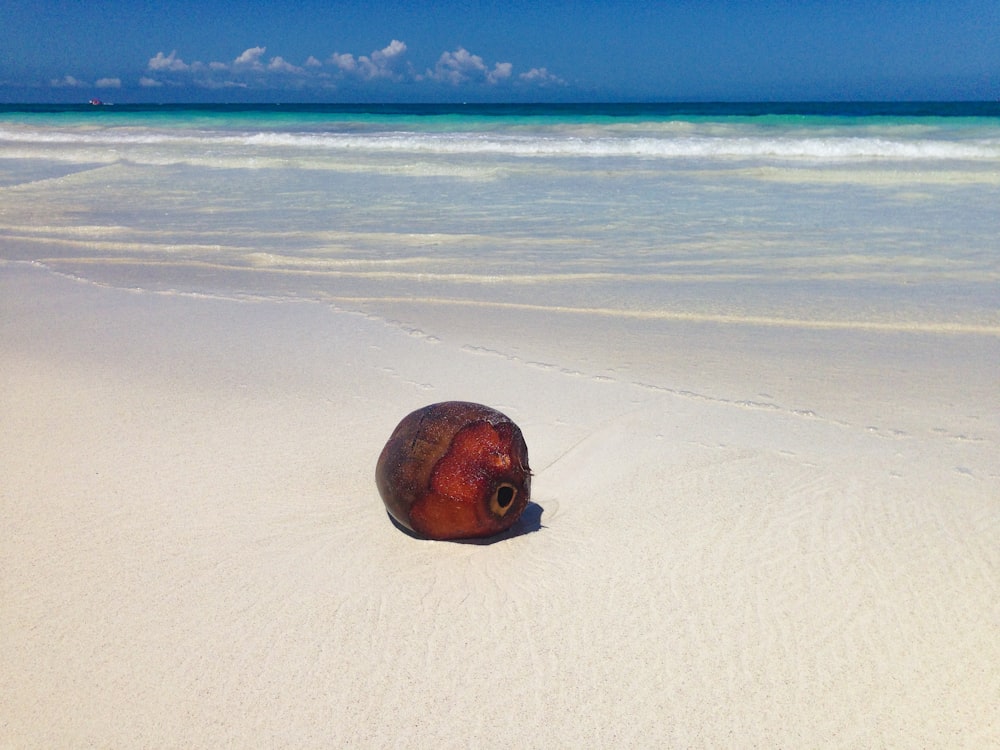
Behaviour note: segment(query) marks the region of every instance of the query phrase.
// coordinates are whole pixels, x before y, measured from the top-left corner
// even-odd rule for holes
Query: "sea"
[[[625,321],[668,321],[810,330],[857,330],[1000,338],[1000,103],[996,102],[908,103],[735,103],[470,105],[0,105],[0,263],[27,263],[87,282],[146,291],[271,299],[306,299],[376,315],[404,304],[447,321],[472,310]]]

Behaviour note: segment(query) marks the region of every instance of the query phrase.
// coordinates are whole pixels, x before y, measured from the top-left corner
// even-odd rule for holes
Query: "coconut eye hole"
[[[490,509],[493,514],[499,517],[503,517],[512,506],[517,494],[516,488],[509,484],[503,484],[497,487],[490,500]]]

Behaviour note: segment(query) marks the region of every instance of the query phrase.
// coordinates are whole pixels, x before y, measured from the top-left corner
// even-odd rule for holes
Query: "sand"
[[[996,340],[833,332],[784,341],[776,331],[731,330],[679,324],[621,335],[621,369],[589,366],[586,343],[600,340],[586,321],[518,319],[524,336],[474,328],[475,315],[423,317],[413,310],[352,312],[325,305],[131,292],[68,280],[31,265],[0,265],[0,747],[999,747],[1000,735],[1000,395]],[[397,420],[415,407],[449,398],[481,401],[508,413],[524,430],[535,474],[530,508],[512,536],[488,545],[419,541],[392,526],[374,488],[374,461]]]

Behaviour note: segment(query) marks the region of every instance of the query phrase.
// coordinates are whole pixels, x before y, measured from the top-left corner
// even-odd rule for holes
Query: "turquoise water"
[[[404,300],[430,308],[470,304],[635,319],[691,320],[801,327],[1000,334],[1000,103],[861,104],[779,104],[370,106],[0,106],[0,259],[31,262],[87,280],[142,289],[318,299],[368,311]]]

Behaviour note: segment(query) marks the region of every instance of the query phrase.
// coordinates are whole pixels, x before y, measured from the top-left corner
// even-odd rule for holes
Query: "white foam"
[[[1000,159],[1000,140],[985,139],[971,142],[920,139],[910,140],[869,137],[829,137],[707,136],[691,135],[660,137],[585,137],[552,135],[510,136],[467,134],[388,133],[366,135],[259,133],[243,137],[223,137],[224,141],[251,146],[362,151],[557,157],[722,158],[770,158],[843,161],[880,159],[905,160],[949,160]]]
[[[898,161],[932,162],[947,160],[1000,161],[1000,137],[953,138],[901,129],[876,135],[866,128],[861,135],[838,132],[820,136],[794,131],[778,133],[751,128],[664,128],[643,130],[558,128],[508,133],[395,131],[362,133],[322,132],[291,132],[171,131],[146,128],[91,129],[0,127],[0,155],[14,158],[33,152],[33,146],[59,147],[63,158],[72,158],[71,146],[81,147],[80,156],[92,161],[95,147],[105,154],[144,162],[156,155],[155,163],[183,153],[186,159],[199,156],[268,158],[351,153],[411,153],[433,155],[488,155],[502,157],[686,159],[725,160],[762,159],[831,162]]]

